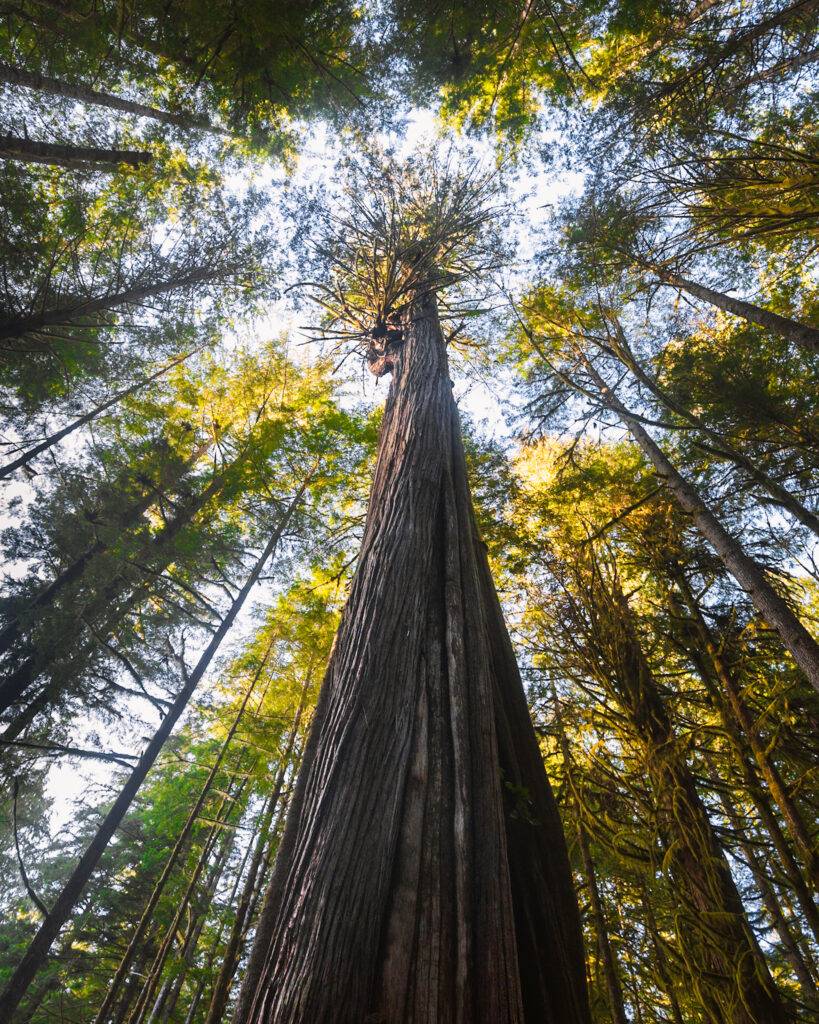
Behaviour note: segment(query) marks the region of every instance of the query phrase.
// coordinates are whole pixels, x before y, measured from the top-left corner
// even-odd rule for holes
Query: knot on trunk
[[[403,331],[396,318],[392,317],[387,324],[379,323],[369,332],[370,340],[365,354],[370,372],[379,377],[393,371],[398,352],[403,343]]]

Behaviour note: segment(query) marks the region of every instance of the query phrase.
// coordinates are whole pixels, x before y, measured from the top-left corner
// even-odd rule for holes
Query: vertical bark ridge
[[[584,1024],[588,1021],[579,922],[562,834],[525,704],[524,693],[474,522],[456,411],[434,296],[428,295],[413,303],[395,360],[360,560],[331,658],[236,1016],[242,1024],[404,1024],[520,1024]],[[506,775],[530,785],[538,828],[519,830],[507,798]],[[546,898],[547,909],[527,905]],[[537,963],[543,952],[559,958]]]

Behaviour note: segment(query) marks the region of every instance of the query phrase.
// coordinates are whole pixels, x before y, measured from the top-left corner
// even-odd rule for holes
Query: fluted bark
[[[240,1024],[357,1024],[371,1022],[434,1024],[585,1024],[589,1022],[579,921],[562,831],[526,707],[523,688],[474,520],[457,417],[434,295],[428,292],[413,303],[404,321],[403,342],[378,364],[378,372],[393,371],[360,560],[328,669],[238,1008]]]

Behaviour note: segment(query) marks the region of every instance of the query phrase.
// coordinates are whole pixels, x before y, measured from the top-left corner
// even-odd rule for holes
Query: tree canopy
[[[385,0],[381,2],[16,0],[0,9],[0,771],[0,1024],[219,1024],[535,1024],[799,1024],[819,1021],[819,404],[818,5],[815,0],[582,0]]]

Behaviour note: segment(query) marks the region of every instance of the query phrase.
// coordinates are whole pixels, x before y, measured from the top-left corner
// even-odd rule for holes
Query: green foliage
[[[749,1002],[755,980],[774,986],[795,1021],[814,1019],[819,929],[808,891],[819,875],[817,860],[817,698],[789,651],[626,431],[611,396],[623,403],[814,634],[819,620],[816,550],[819,385],[815,353],[694,293],[690,283],[809,327],[818,325],[815,3],[766,2],[398,0],[384,3],[21,0],[2,14],[0,64],[155,109],[153,115],[4,83],[0,134],[64,145],[134,150],[150,157],[142,166],[0,162],[0,409],[4,463],[91,409],[91,417],[9,479],[2,540],[7,569],[0,592],[0,687],[23,680],[2,714],[0,814],[0,984],[8,980],[40,924],[35,899],[52,905],[139,752],[215,631],[267,539],[286,520],[276,551],[178,731],[166,745],[21,1009],[30,1024],[94,1020],[163,873],[167,874],[106,1021],[201,1024],[241,906],[248,912],[235,948],[242,972],[358,550],[381,413],[362,406],[346,354],[369,349],[373,328],[404,312],[419,280],[442,288],[452,350],[487,383],[519,433],[498,442],[464,416],[470,489],[527,685],[543,758],[559,801],[582,911],[594,1021],[619,1024],[605,942],[628,1019],[646,1024],[767,1024]],[[308,276],[322,307],[308,326],[330,343],[322,356],[279,325],[276,301]],[[404,151],[400,118],[422,105],[457,142]],[[316,189],[301,144],[327,139]],[[526,791],[506,786],[521,819],[530,813]],[[488,169],[486,141],[498,151],[500,170]],[[523,227],[523,263],[509,266]],[[513,168],[536,198],[523,202]],[[187,357],[148,383],[159,366]]]

